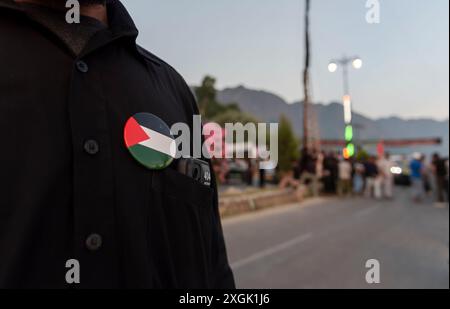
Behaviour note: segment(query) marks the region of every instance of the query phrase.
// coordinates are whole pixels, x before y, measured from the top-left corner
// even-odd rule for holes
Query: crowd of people
[[[394,192],[395,177],[408,179],[407,184],[411,186],[412,197],[413,201],[418,203],[428,200],[433,200],[437,203],[448,203],[448,159],[444,159],[435,153],[428,162],[426,156],[416,153],[408,163],[401,167],[398,162],[393,161],[388,153],[380,156],[369,155],[358,160],[353,158],[345,158],[337,152],[305,152],[299,162],[293,163],[293,172],[282,177],[279,187],[287,187],[306,188],[312,195],[317,196],[321,193],[331,195],[338,195],[342,197],[358,195],[376,199],[394,199]]]
[[[441,204],[447,202],[448,202],[449,172],[448,160],[442,159],[438,154],[434,154],[430,163],[427,163],[426,157],[418,153],[415,153],[410,164],[410,170],[413,193],[413,200],[420,203],[426,200],[427,196],[434,196],[436,202]]]

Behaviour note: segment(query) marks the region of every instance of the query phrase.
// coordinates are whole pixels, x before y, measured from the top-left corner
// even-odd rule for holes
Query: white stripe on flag
[[[150,148],[170,156],[175,159],[176,155],[176,144],[175,140],[160,133],[142,126],[141,127],[144,131],[150,138],[140,143],[139,144],[145,147]]]

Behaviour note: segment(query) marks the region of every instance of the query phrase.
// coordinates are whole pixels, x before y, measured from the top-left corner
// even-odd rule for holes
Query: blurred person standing
[[[421,159],[422,165],[422,179],[425,196],[433,199],[434,192],[436,191],[436,186],[434,174],[434,167],[431,161],[429,164],[426,160],[426,156],[422,155]]]
[[[353,192],[358,195],[362,194],[364,190],[364,179],[365,169],[364,165],[360,162],[355,162],[353,170],[354,170],[353,183]]]
[[[266,187],[266,170],[262,168],[259,168],[259,186],[262,190],[263,189]]]
[[[381,197],[381,184],[379,175],[379,171],[378,167],[376,163],[376,157],[372,156],[371,156],[365,164],[365,193],[366,197],[375,197],[376,199],[380,199]]]
[[[281,173],[279,185],[279,188],[282,189],[291,188],[295,190],[298,201],[302,201],[304,198],[305,189],[304,187],[300,185],[300,167],[298,162],[293,160],[291,169],[292,170]]]
[[[444,160],[438,155],[440,154],[434,153],[432,160],[432,166],[435,182],[436,202],[441,204],[448,201],[448,188],[447,177],[448,177],[446,164]]]
[[[321,151],[319,152],[318,153],[316,159],[316,175],[318,179],[318,180],[322,180],[324,175],[324,160],[325,156],[323,152]]]
[[[299,187],[300,181],[299,183],[300,175],[299,166],[297,161],[293,161],[291,169],[287,171],[279,171],[279,176],[280,180],[279,183],[279,187],[280,189],[284,189],[290,187],[292,187],[296,189]]]
[[[246,170],[244,176],[246,185],[248,186],[252,186],[253,185],[253,181],[254,169],[252,160],[250,158],[246,158],[245,160]]]
[[[424,195],[423,169],[423,164],[422,155],[419,153],[415,153],[409,167],[410,167],[410,171],[412,187],[412,197],[415,203],[419,203],[423,201]]]
[[[377,164],[379,171],[383,198],[392,199],[393,197],[393,193],[394,179],[393,175],[391,171],[394,166],[395,166],[394,162],[390,160],[390,155],[391,154],[387,153],[385,155],[380,157],[377,163]]]
[[[343,196],[348,196],[352,194],[352,173],[353,169],[351,164],[349,160],[347,159],[341,159],[338,165],[339,182],[338,180],[338,195],[342,197]]]
[[[317,160],[316,153],[304,150],[299,164],[300,170],[300,184],[305,185],[309,185],[311,189],[313,196],[317,197],[319,194],[319,179],[317,176],[317,170],[316,172],[317,164],[316,165]]]
[[[449,159],[447,158],[443,160],[445,165],[446,175],[444,185],[444,190],[446,194],[447,198],[447,203],[448,203],[450,198],[449,197]]]
[[[324,191],[329,194],[336,194],[337,189],[338,169],[338,161],[336,156],[334,152],[330,152],[325,156],[323,164],[323,175]]]

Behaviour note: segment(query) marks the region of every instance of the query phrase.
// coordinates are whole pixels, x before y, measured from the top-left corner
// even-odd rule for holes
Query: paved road
[[[410,203],[406,191],[398,190],[396,201],[380,202],[361,198],[347,199],[324,198],[308,201],[302,204],[288,206],[225,220],[223,224],[231,263],[234,270],[238,288],[444,288],[449,289],[449,208],[437,208],[432,205],[418,205]],[[381,284],[369,286],[366,282],[366,262],[370,259],[377,259],[381,265]]]

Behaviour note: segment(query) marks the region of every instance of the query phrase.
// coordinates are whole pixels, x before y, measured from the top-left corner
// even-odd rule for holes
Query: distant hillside
[[[371,119],[355,112],[354,119],[358,139],[383,139],[402,138],[418,138],[439,137],[443,139],[444,143],[441,147],[428,147],[416,149],[395,149],[396,152],[407,152],[419,150],[428,154],[432,152],[437,151],[448,156],[449,150],[449,121],[438,121],[430,119],[423,119],[407,120],[395,117],[376,119]],[[302,131],[302,115],[303,103],[299,103],[289,104],[281,98],[269,92],[252,90],[241,86],[236,88],[229,88],[218,92],[218,101],[224,104],[237,103],[244,112],[247,112],[266,122],[277,122],[282,114],[286,115],[290,119],[297,134],[301,137]],[[318,119],[322,138],[331,139],[338,139],[342,138],[344,128],[343,109],[341,104],[337,103],[332,103],[328,105],[320,104],[314,104],[313,107]]]

